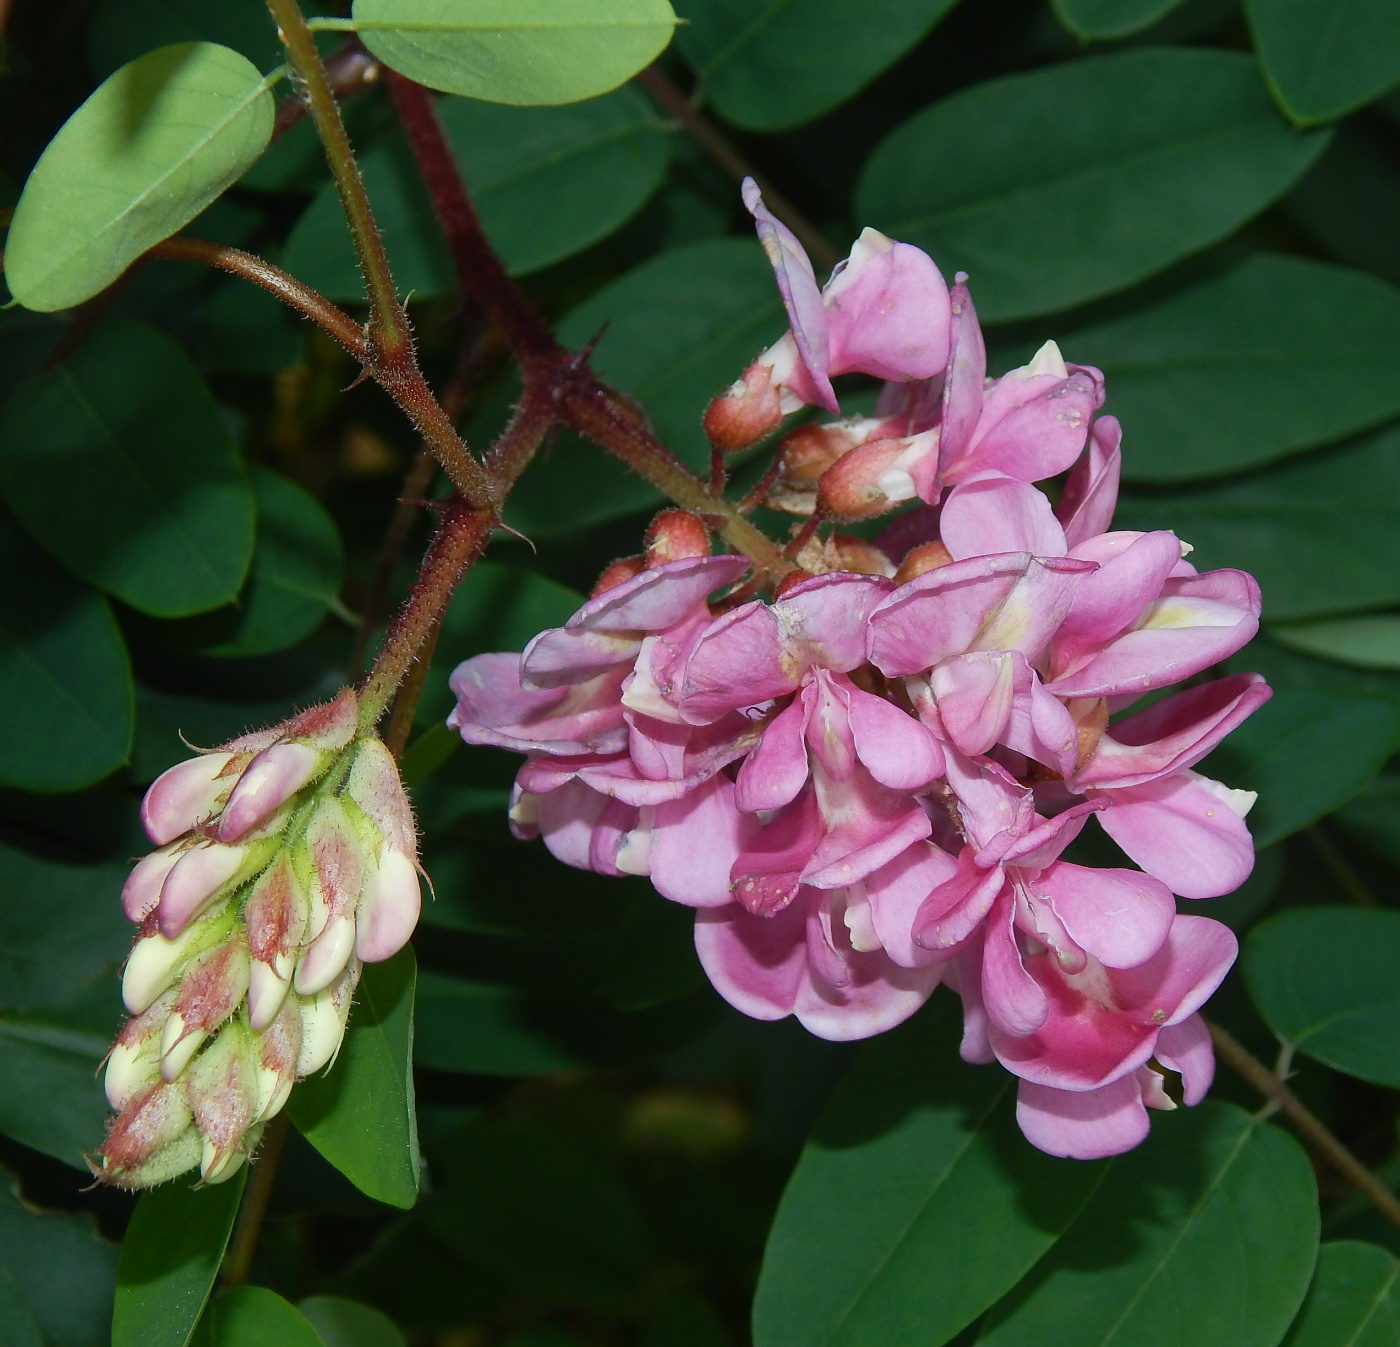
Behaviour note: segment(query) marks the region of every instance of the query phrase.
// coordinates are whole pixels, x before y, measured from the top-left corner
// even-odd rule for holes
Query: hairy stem
[[[1400,1200],[1373,1175],[1265,1064],[1256,1058],[1226,1030],[1213,1022],[1206,1021],[1215,1049],[1223,1059],[1291,1121],[1298,1131],[1332,1167],[1349,1181],[1393,1224],[1400,1228]]]
[[[659,105],[671,115],[722,170],[738,183],[749,176],[757,183],[770,210],[792,230],[814,261],[829,271],[840,259],[840,254],[802,214],[750,164],[720,132],[698,112],[687,97],[671,83],[657,66],[653,65],[642,71],[635,79]]]
[[[222,1284],[226,1289],[247,1284],[289,1124],[288,1115],[282,1111],[267,1124],[258,1154],[249,1167],[250,1171],[222,1269]]]

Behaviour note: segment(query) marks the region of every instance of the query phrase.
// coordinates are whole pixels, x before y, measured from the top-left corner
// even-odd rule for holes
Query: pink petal
[[[1028,553],[1020,552],[997,557],[977,557],[931,570],[898,588],[873,610],[870,617],[870,660],[888,676],[903,676],[929,669],[947,657],[964,653],[1033,563]]]
[[[1271,697],[1271,690],[1259,674],[1233,675],[1162,699],[1144,710],[1113,724],[1073,780],[1076,790],[1091,786],[1110,788],[1133,786],[1184,770],[1198,763],[1234,728]]]
[[[1067,545],[1073,549],[1088,539],[1109,530],[1116,505],[1121,471],[1121,426],[1114,416],[1102,416],[1092,423],[1088,448],[1070,472],[1057,506],[1057,516],[1064,525]]]
[[[158,846],[168,843],[206,820],[215,810],[221,796],[232,788],[234,778],[221,775],[237,755],[231,752],[208,753],[178,763],[157,777],[143,797],[140,814],[142,824],[149,838]]]
[[[1237,958],[1238,943],[1233,933],[1221,923],[1205,917],[1177,915],[1162,948],[1148,961],[1133,968],[1113,971],[1112,978],[1118,1003],[1129,1008],[1143,1022],[1165,1029],[1189,1019],[1215,991]]]
[[[1003,889],[988,916],[982,965],[982,993],[989,1019],[994,1028],[1015,1039],[1034,1034],[1045,1022],[1050,1009],[1046,994],[1027,970],[1016,944],[1012,926],[1013,904],[1011,892],[1009,887]]]
[[[892,792],[857,773],[851,783],[851,793],[839,803],[843,816],[829,824],[802,871],[802,882],[817,888],[842,888],[861,880],[896,857],[907,847],[928,837],[933,827],[928,815],[915,799]],[[831,810],[831,791],[823,801],[823,811]]]
[[[826,312],[811,264],[800,242],[763,204],[761,193],[752,178],[745,178],[742,186],[743,202],[755,220],[759,240],[772,267],[802,362],[816,390],[818,403],[834,415],[839,415],[839,407],[828,376],[829,360],[829,343]]]
[[[389,958],[406,944],[417,924],[421,905],[421,893],[417,869],[410,858],[402,852],[386,846],[381,853],[376,867],[367,875],[365,889],[356,919],[355,952],[363,962],[377,962]]]
[[[617,633],[588,629],[553,628],[540,633],[527,646],[520,658],[520,685],[530,692],[589,681],[631,661],[640,647],[640,636],[635,633]]]
[[[1185,1019],[1162,1030],[1158,1037],[1155,1056],[1162,1065],[1181,1074],[1183,1088],[1183,1102],[1190,1106],[1198,1104],[1204,1097],[1213,1081],[1215,1065],[1210,1033],[1199,1014],[1193,1014]]]
[[[806,903],[795,904],[771,917],[754,916],[736,902],[721,908],[701,908],[696,912],[695,941],[699,961],[716,990],[734,1007],[750,1017],[762,1020],[779,1020],[793,1011],[807,965]]]
[[[1111,791],[1111,807],[1099,816],[1102,827],[1134,862],[1184,898],[1201,899],[1231,893],[1250,875],[1254,861],[1253,839],[1240,816],[1196,774],[1190,772]]]
[[[1092,1160],[1120,1154],[1139,1145],[1149,1134],[1149,1121],[1136,1077],[1130,1073],[1096,1090],[1075,1092],[1038,1085],[1022,1079],[1017,1090],[1017,1121],[1024,1135],[1034,1146],[1050,1155],[1081,1160]]]
[[[221,842],[234,842],[257,823],[278,809],[319,773],[323,763],[323,755],[306,744],[282,742],[260,751],[251,761],[239,778],[220,817],[218,836]]]
[[[183,853],[177,846],[168,845],[140,859],[126,878],[121,894],[121,905],[124,914],[129,921],[139,924],[156,908],[166,878]]]
[[[949,738],[961,753],[970,757],[986,753],[1001,739],[1010,718],[1015,677],[1012,655],[1004,652],[976,652],[945,660],[933,669],[929,682],[935,697],[940,720]]]
[[[679,799],[655,806],[650,854],[650,878],[661,896],[686,906],[716,908],[732,903],[731,871],[755,827],[736,810],[734,786],[724,776],[716,776]]]
[[[458,703],[446,721],[449,727],[457,729],[466,743],[491,745],[516,751],[564,754],[619,751],[626,743],[626,733],[620,701],[620,685],[627,672],[625,664],[615,665],[585,682],[538,691],[521,687],[520,656],[512,654],[483,654],[464,662],[453,671],[449,683]]]
[[[738,808],[747,812],[780,808],[794,800],[808,779],[809,769],[804,734],[808,710],[802,700],[795,700],[767,725],[758,744],[742,763],[736,779]]]
[[[605,797],[577,780],[570,780],[557,788],[539,796],[537,805],[539,830],[550,853],[562,863],[581,869],[588,869],[592,831],[607,801]]]
[[[870,613],[893,591],[893,583],[881,576],[859,575],[848,572],[833,572],[804,581],[786,592],[774,607],[790,658],[837,672],[847,672],[866,662]]]
[[[810,787],[799,799],[748,839],[744,850],[733,863],[730,874],[731,888],[736,900],[749,911],[767,917],[787,907],[797,895],[803,873],[822,838],[823,826],[814,791]]]
[[[796,1017],[809,1032],[828,1041],[860,1040],[886,1031],[909,1018],[925,1003],[940,979],[939,967],[909,969],[897,967],[882,952],[853,956],[860,969],[846,987],[836,990],[810,974],[799,987],[794,1006]]]
[[[1037,557],[1057,557],[1066,554],[1064,534],[1045,495],[1026,482],[986,472],[962,482],[947,495],[941,517],[941,536],[955,560],[1023,550]]]
[[[1005,876],[1000,867],[983,868],[976,865],[971,849],[965,847],[956,863],[956,870],[933,886],[915,914],[911,930],[912,940],[916,946],[944,957],[960,948],[977,932],[1005,885]]]
[[[940,443],[940,475],[944,483],[957,482],[971,470],[971,460],[966,452],[981,416],[986,369],[985,344],[964,276],[956,282],[950,294],[952,317],[950,359],[943,394]]]
[[[1125,968],[1140,964],[1155,954],[1167,938],[1175,915],[1175,905],[1168,887],[1144,873],[1123,869],[1098,869],[1057,861],[1042,870],[1029,885],[1036,895],[1047,898],[1073,940],[1109,968]]]
[[[730,555],[684,558],[655,566],[589,600],[565,625],[571,631],[582,629],[618,633],[645,633],[665,630],[693,615],[705,602],[710,593],[737,580],[751,565],[745,557]]]
[[[1011,657],[1015,664],[1015,691],[1007,723],[1000,740],[1006,747],[1067,776],[1073,771],[1078,747],[1078,726],[1065,705],[1045,689],[1022,655],[1015,653]]]
[[[891,703],[852,686],[847,689],[849,722],[857,755],[876,781],[895,790],[919,790],[943,774],[945,766],[942,751],[932,734],[918,721]]]
[[[1065,557],[1035,558],[1021,579],[971,643],[974,650],[1018,650],[1032,665],[1039,661],[1045,647],[1063,620],[1071,605],[1079,584],[1096,570],[1096,564]]]
[[[183,852],[169,871],[162,886],[157,910],[160,932],[167,939],[174,939],[201,913],[222,887],[239,872],[247,856],[248,847],[208,843],[197,845]]]
[[[957,873],[957,860],[929,842],[916,842],[900,853],[894,860],[867,876],[864,887],[876,934],[891,960],[905,968],[923,967],[942,960],[943,956],[934,948],[915,944],[913,937],[914,921],[928,897]]]
[[[1066,378],[1048,374],[1022,379],[1010,374],[996,381],[984,394],[982,415],[968,452],[978,471],[993,470],[1026,482],[1042,480],[1070,467],[1086,443],[1092,414],[1103,402],[1103,377],[1096,369],[1071,367]]]
[[[799,685],[802,669],[788,660],[784,635],[772,608],[758,601],[741,606],[715,620],[696,642],[676,678],[678,710],[691,723],[705,723],[731,710],[760,703],[794,690]]]

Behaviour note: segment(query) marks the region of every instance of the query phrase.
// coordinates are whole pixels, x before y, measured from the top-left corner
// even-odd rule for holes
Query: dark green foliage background
[[[1155,1115],[1151,1141],[1118,1161],[1079,1166],[1035,1153],[1014,1128],[1010,1078],[957,1060],[954,1003],[941,992],[911,1024],[859,1048],[740,1018],[707,988],[690,945],[690,916],[634,881],[583,875],[508,837],[503,812],[515,760],[462,745],[441,726],[452,664],[482,650],[513,649],[570,614],[607,560],[636,551],[655,493],[582,442],[561,434],[523,476],[501,536],[452,601],[405,762],[435,888],[412,951],[368,976],[335,1072],[300,1089],[250,1288],[217,1297],[196,1330],[198,1343],[477,1347],[936,1347],[940,1343],[1076,1347],[1400,1345],[1400,1234],[1307,1155],[1227,1068],[1200,1109]],[[927,247],[947,275],[966,268],[999,373],[1054,336],[1070,361],[1100,365],[1125,432],[1121,527],[1176,529],[1201,565],[1249,568],[1264,587],[1265,631],[1227,667],[1263,671],[1277,694],[1204,768],[1257,792],[1257,872],[1237,895],[1195,907],[1240,933],[1245,952],[1211,1012],[1262,1058],[1291,1044],[1294,1089],[1390,1185],[1400,1177],[1400,254],[1400,10],[1376,0],[676,0],[685,24],[660,66],[839,249],[866,224]],[[417,445],[406,423],[330,342],[244,282],[178,263],[138,266],[89,332],[69,314],[0,310],[0,1185],[0,1341],[72,1347],[116,1343],[184,1347],[216,1273],[239,1187],[128,1196],[89,1189],[81,1153],[100,1141],[106,1109],[94,1072],[120,1019],[116,972],[130,935],[115,906],[144,786],[194,744],[212,744],[329,693],[346,679],[383,532]],[[642,403],[662,439],[698,469],[703,405],[784,327],[780,304],[733,184],[632,84],[581,105],[515,109],[448,97],[441,113],[503,261],[571,347],[598,339],[594,368]],[[15,0],[0,50],[0,205],[13,205],[42,147],[102,77],[155,46],[200,38],[231,45],[267,72],[280,52],[258,0]],[[444,384],[465,338],[474,361],[465,432],[482,449],[503,426],[516,386],[499,342],[454,296],[451,268],[386,97],[373,88],[344,107],[430,377]],[[260,252],[353,309],[363,292],[319,146],[299,123],[186,231]],[[391,587],[398,601],[427,526],[420,520]]]

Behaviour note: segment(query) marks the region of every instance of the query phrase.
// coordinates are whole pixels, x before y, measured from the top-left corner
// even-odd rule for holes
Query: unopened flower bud
[[[653,568],[668,562],[711,555],[708,532],[700,519],[686,510],[668,509],[656,516],[647,529],[644,544],[647,568]]]
[[[588,597],[594,598],[640,575],[646,568],[645,558],[639,556],[633,556],[618,559],[609,564],[600,575]]]
[[[162,936],[152,919],[138,938],[128,958],[123,974],[123,1001],[130,1014],[142,1013],[172,984],[187,962],[203,951],[225,940],[233,929],[234,921],[232,914],[226,911],[218,911],[189,926],[173,939]]]
[[[164,1026],[174,1001],[174,992],[168,992],[150,1005],[145,1011],[127,1021],[107,1057],[104,1079],[105,1094],[112,1108],[120,1111],[139,1094],[147,1090],[160,1080],[160,1043]]]
[[[321,933],[311,944],[298,962],[293,981],[294,988],[300,995],[313,995],[330,985],[342,972],[354,951],[356,942],[356,915],[358,904],[348,911],[337,911],[332,914]]]
[[[323,769],[325,756],[306,743],[281,742],[263,750],[253,758],[240,777],[220,817],[218,835],[221,842],[234,842],[266,816],[274,812],[295,795]]]
[[[363,962],[376,962],[389,958],[406,944],[416,926],[421,906],[421,892],[417,870],[413,860],[402,852],[386,844],[375,867],[368,874],[356,923],[355,951]]]
[[[159,901],[162,887],[171,870],[187,848],[186,844],[173,842],[143,857],[129,874],[122,889],[121,902],[124,914],[131,922],[140,923],[154,911]]]
[[[371,738],[363,741],[359,746],[346,783],[345,794],[378,832],[387,845],[413,858],[417,856],[416,830],[410,805],[392,755],[380,740]]]
[[[266,1028],[277,1014],[288,989],[296,955],[304,940],[309,916],[309,905],[287,853],[283,850],[255,882],[243,905],[243,917],[251,960],[248,997],[250,1025],[256,1032]]]
[[[795,485],[804,484],[814,487],[824,473],[860,442],[850,422],[827,424],[810,423],[795,428],[780,440],[778,455],[780,480]]]
[[[198,1162],[202,1142],[182,1085],[175,1086],[160,1081],[130,1099],[113,1122],[90,1167],[102,1180],[133,1189],[154,1186],[187,1170]]]
[[[258,1075],[258,1097],[256,1122],[264,1122],[277,1114],[285,1104],[295,1081],[302,1040],[302,1018],[296,1002],[284,1001],[282,1008],[266,1030],[257,1035],[256,1044]]]
[[[826,539],[825,552],[829,570],[892,577],[895,572],[894,564],[887,554],[873,542],[849,534],[835,533]]]
[[[360,840],[343,804],[338,798],[328,797],[318,800],[302,838],[292,851],[292,864],[309,903],[305,941],[314,942],[333,919],[353,913],[357,907],[363,880],[364,865]]]
[[[253,1035],[239,1019],[230,1022],[191,1066],[185,1088],[193,1117],[202,1138],[200,1165],[202,1178],[211,1183],[230,1176],[250,1151],[245,1137],[257,1117],[259,1104],[259,1067]]]
[[[901,585],[929,571],[951,563],[954,559],[942,541],[933,541],[916,546],[907,552],[894,576],[897,585]]]
[[[352,958],[335,982],[312,997],[298,998],[301,1027],[301,1040],[296,1072],[298,1078],[304,1078],[323,1068],[335,1058],[343,1037],[353,995],[362,967],[358,959]]]
[[[751,363],[739,380],[714,398],[704,413],[703,426],[710,443],[722,453],[733,453],[757,443],[778,427],[784,414],[771,367],[757,360]]]
[[[215,751],[178,763],[156,778],[145,794],[141,808],[141,823],[153,843],[163,845],[203,824],[216,812],[237,781],[239,768],[249,761],[249,754],[224,751]]]
[[[871,518],[919,495],[918,481],[936,470],[937,432],[929,432],[907,439],[877,439],[860,445],[845,455],[822,476],[818,491],[819,504],[832,516],[847,519]]]
[[[161,933],[172,940],[192,921],[232,894],[233,890],[263,867],[276,849],[276,841],[262,840],[257,842],[230,846],[214,843],[202,842],[184,851],[170,871],[162,887],[156,914]]]
[[[249,983],[249,957],[242,931],[236,931],[222,944],[203,952],[189,964],[180,981],[161,1042],[161,1073],[166,1080],[176,1080],[206,1037],[215,1032],[234,1014],[246,995]]]

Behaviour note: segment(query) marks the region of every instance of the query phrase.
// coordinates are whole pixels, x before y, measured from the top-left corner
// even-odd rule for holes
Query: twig
[[[1340,1174],[1353,1184],[1392,1224],[1400,1228],[1400,1200],[1373,1175],[1265,1064],[1257,1059],[1225,1029],[1210,1021],[1206,1022],[1216,1050],[1243,1078],[1269,1100]]]
[[[272,1189],[288,1126],[288,1115],[282,1111],[267,1124],[259,1152],[250,1166],[250,1172],[223,1265],[222,1283],[225,1289],[244,1285],[248,1280]]]
[[[738,183],[750,176],[757,183],[770,210],[793,231],[814,261],[829,271],[841,260],[840,255],[816,228],[734,148],[726,138],[698,112],[682,92],[671,83],[657,66],[651,65],[636,76],[637,81],[660,106],[675,119],[724,172]]]

